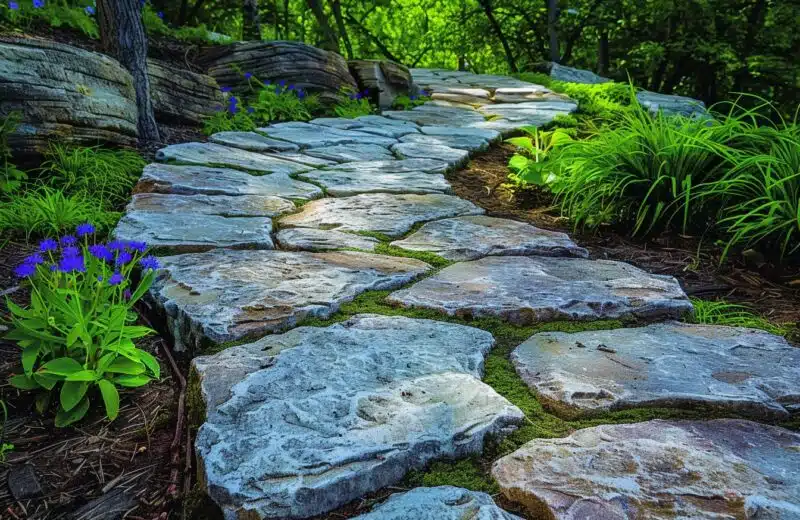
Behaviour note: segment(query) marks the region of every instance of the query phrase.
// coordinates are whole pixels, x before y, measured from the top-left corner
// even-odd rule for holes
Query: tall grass
[[[691,301],[694,307],[694,315],[690,321],[694,323],[732,326],[754,328],[761,329],[777,335],[786,335],[786,328],[774,324],[762,317],[752,313],[748,307],[723,301],[715,301],[692,298]]]

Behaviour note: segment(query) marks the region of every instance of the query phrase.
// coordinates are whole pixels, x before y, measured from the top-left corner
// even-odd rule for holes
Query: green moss
[[[453,262],[433,253],[422,251],[414,251],[401,248],[383,242],[375,247],[374,252],[380,254],[391,256],[411,258],[423,261],[436,268],[442,268],[453,264]]]
[[[362,236],[374,238],[383,242],[390,242],[397,239],[383,233],[378,232],[374,231],[358,231],[353,234],[356,234]]]
[[[408,474],[404,483],[406,487],[433,487],[447,485],[461,487],[466,489],[494,494],[499,492],[499,487],[482,465],[482,461],[477,456],[456,461],[439,461],[432,464],[424,471],[413,471]]]
[[[189,375],[186,392],[186,401],[188,424],[190,428],[198,429],[205,420],[206,414],[206,407],[202,396],[199,377],[196,371],[192,369]]]

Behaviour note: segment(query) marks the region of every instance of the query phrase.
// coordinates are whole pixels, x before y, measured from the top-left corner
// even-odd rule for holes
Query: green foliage
[[[42,241],[40,252],[27,258],[16,270],[16,274],[27,279],[31,287],[30,305],[25,309],[10,301],[6,302],[11,314],[11,327],[5,338],[16,342],[21,349],[22,373],[12,376],[9,381],[15,388],[38,391],[37,408],[43,413],[49,406],[51,396],[58,392],[59,405],[55,421],[56,426],[63,427],[82,419],[90,408],[90,390],[96,389],[103,401],[107,417],[114,420],[119,410],[119,395],[116,387],[139,387],[160,376],[160,365],[151,354],[136,347],[134,340],[152,333],[150,328],[130,324],[137,319],[132,307],[151,286],[158,265],[154,257],[146,257],[146,245],[142,243],[127,243],[91,244],[92,225],[78,226],[78,238],[71,236],[60,238],[61,250],[54,240]],[[138,262],[145,270],[137,286],[130,278]]]
[[[422,90],[419,95],[413,95],[409,96],[403,95],[397,96],[394,100],[392,106],[392,110],[410,110],[425,103],[431,99],[426,91]]]
[[[228,110],[219,110],[210,116],[206,117],[203,122],[203,133],[206,135],[211,135],[215,133],[226,131],[253,131],[258,127],[248,113],[239,111],[236,113],[232,113]]]
[[[0,117],[0,161],[3,161],[0,165],[0,197],[10,195],[16,192],[21,187],[23,182],[27,179],[27,175],[22,171],[16,168],[10,161],[12,155],[8,140],[10,134],[13,133],[21,121],[21,114],[18,112],[12,112],[5,117]]]
[[[42,1],[40,5],[30,0],[16,0],[17,9],[10,9],[10,2],[0,5],[0,22],[5,21],[15,27],[22,28],[28,27],[34,22],[42,22],[53,27],[66,27],[76,30],[93,39],[99,38],[99,30],[95,19],[86,8],[91,3],[87,2],[80,6],[56,0]]]
[[[6,404],[1,398],[0,400],[0,409],[2,412],[3,417],[2,420],[2,424],[0,424],[0,463],[4,463],[6,459],[6,454],[9,452],[14,450],[14,445],[9,443],[4,442],[5,440],[5,428],[8,416],[8,412]]]
[[[338,117],[350,119],[354,119],[358,117],[368,115],[373,112],[373,108],[365,94],[361,93],[355,93],[347,91],[341,91],[339,97],[339,99],[333,108],[334,114]]]
[[[292,85],[287,85],[283,81],[276,84],[268,82],[261,82],[253,77],[249,78],[251,89],[255,92],[254,97],[250,100],[248,110],[252,109],[252,116],[254,120],[262,124],[281,121],[308,121],[314,117],[313,112],[319,105],[319,101],[316,95],[310,95]]]
[[[451,462],[439,461],[433,463],[424,471],[412,471],[406,477],[405,481],[408,487],[434,487],[446,485],[455,486],[475,491],[480,491],[492,494],[500,492],[496,482],[484,472],[477,457],[472,457]]]
[[[529,136],[523,137],[510,138],[506,142],[515,145],[522,153],[517,153],[509,160],[509,167],[512,171],[510,179],[520,185],[532,184],[539,186],[548,186],[555,191],[558,191],[557,184],[559,176],[551,170],[551,162],[547,161],[549,155],[561,145],[572,141],[572,138],[567,130],[559,128],[549,131],[543,131],[533,127],[527,127],[523,129]]]
[[[216,37],[213,36],[204,24],[197,26],[184,26],[173,30],[172,36],[178,39],[186,42],[206,45],[211,44],[225,44],[230,43],[234,40],[227,35],[221,34]]]
[[[689,321],[693,323],[731,326],[761,329],[776,335],[783,335],[787,334],[787,329],[771,322],[751,312],[749,308],[743,305],[732,304],[724,301],[713,301],[691,298],[694,309],[694,315]]]
[[[165,36],[172,35],[173,31],[166,23],[163,18],[163,12],[157,12],[149,2],[144,4],[142,11],[142,21],[148,35],[156,35]]]

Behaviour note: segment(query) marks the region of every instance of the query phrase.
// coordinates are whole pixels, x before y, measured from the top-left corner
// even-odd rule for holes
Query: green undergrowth
[[[388,242],[382,242],[375,247],[373,253],[391,256],[409,258],[420,260],[438,269],[446,267],[454,263],[453,262],[433,253],[422,251],[416,251],[404,249],[399,247],[390,245]]]
[[[734,304],[721,300],[715,301],[690,298],[695,310],[694,316],[687,321],[694,323],[720,325],[761,329],[776,335],[785,336],[791,331],[791,327],[773,323],[763,317],[751,312],[750,308],[744,305]]]

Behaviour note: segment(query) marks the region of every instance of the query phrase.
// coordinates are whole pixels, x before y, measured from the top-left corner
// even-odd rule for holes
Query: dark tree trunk
[[[354,55],[350,39],[349,38],[342,14],[341,5],[340,0],[331,0],[331,7],[339,33],[344,43],[348,59],[354,59]]]
[[[289,4],[289,0],[284,0],[284,39],[289,40],[291,35],[290,30],[290,19]]]
[[[338,37],[330,25],[327,15],[325,14],[323,6],[320,0],[307,0],[307,3],[315,18],[321,30],[323,38],[320,44],[321,48],[339,53],[340,51]]]
[[[764,24],[766,9],[766,0],[757,0],[752,8],[748,17],[746,36],[744,40],[744,49],[740,53],[740,68],[734,75],[733,92],[741,92],[744,83],[750,75],[748,68],[747,61],[752,52],[755,47],[755,40],[756,36]]]
[[[558,42],[557,24],[558,12],[558,0],[548,0],[548,28],[550,47],[550,60],[557,63],[560,62],[560,50]]]
[[[186,23],[186,19],[188,12],[188,0],[181,0],[180,9],[179,7],[178,25],[183,25]]]
[[[187,21],[196,19],[201,9],[205,2],[205,0],[197,0],[196,2],[189,13],[187,17]]]
[[[155,119],[150,93],[150,84],[147,72],[147,41],[141,15],[141,5],[139,0],[97,0],[98,22],[102,43],[107,53],[117,58],[120,62],[132,75],[136,96],[138,115],[137,127],[140,141],[144,142],[160,140],[158,128]]]
[[[243,40],[261,40],[261,30],[259,13],[258,0],[243,0]]]
[[[518,72],[514,57],[509,44],[505,36],[499,23],[494,15],[493,9],[491,4],[491,0],[478,0],[485,13],[494,33],[500,41],[505,53],[509,67],[512,72]]]
[[[597,69],[599,75],[603,76],[607,75],[610,67],[609,46],[608,30],[601,30],[600,33],[598,49],[598,65]]]

